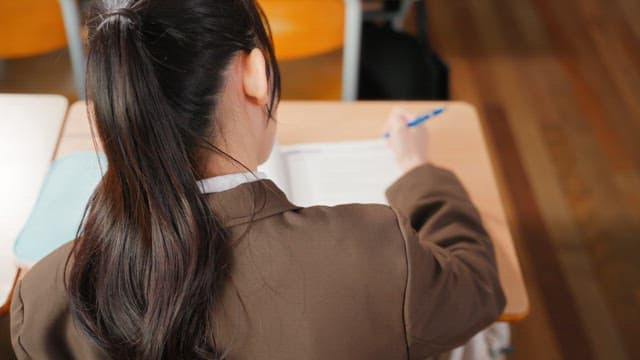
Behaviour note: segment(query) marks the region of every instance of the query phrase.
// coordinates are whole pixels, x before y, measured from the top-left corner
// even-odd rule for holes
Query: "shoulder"
[[[73,245],[73,241],[63,245],[47,256],[39,261],[30,269],[27,272],[20,282],[16,292],[12,301],[12,308],[20,306],[26,318],[38,319],[40,321],[51,320],[67,311],[68,307],[65,286],[65,266]]]
[[[67,242],[39,261],[31,268],[28,271],[22,280],[21,291],[23,297],[38,293],[55,291],[57,293],[64,289],[64,273],[67,261],[73,246],[73,242]]]
[[[297,218],[311,228],[316,228],[320,227],[333,232],[325,235],[339,235],[345,238],[366,238],[368,242],[379,240],[383,241],[392,240],[396,240],[402,236],[399,226],[399,221],[395,211],[388,206],[376,204],[345,204],[347,205],[329,206],[316,206],[304,208],[294,211],[292,218],[299,217]]]
[[[71,242],[62,246],[38,262],[29,270],[19,283],[13,296],[11,307],[11,332],[13,345],[19,358],[37,357],[44,354],[60,355],[65,348],[60,340],[66,332],[69,325],[68,306],[64,284],[64,268],[72,246]]]
[[[336,263],[342,261],[353,269],[358,267],[372,271],[376,266],[403,278],[406,267],[406,255],[404,235],[400,227],[400,221],[395,211],[388,206],[373,204],[349,204],[329,207],[325,206],[316,206],[295,210],[284,214],[284,220],[295,229],[294,233],[297,238],[306,238],[302,246],[317,250],[316,254],[323,253]]]
[[[70,314],[65,285],[65,272],[67,261],[73,246],[73,241],[63,245],[34,265],[23,278],[15,291],[11,307],[11,332],[12,342],[18,358],[66,358],[103,359],[107,357],[78,331]]]
[[[397,222],[395,212],[388,205],[374,204],[346,204],[334,206],[314,206],[298,209],[293,212],[303,216],[312,218],[316,221],[327,221],[338,224],[360,224],[364,223],[369,224],[376,223],[389,225]]]

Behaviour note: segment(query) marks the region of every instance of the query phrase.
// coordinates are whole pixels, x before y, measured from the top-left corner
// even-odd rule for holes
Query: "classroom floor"
[[[452,99],[468,101],[478,108],[487,136],[492,140],[494,157],[532,304],[530,317],[513,326],[514,359],[632,359],[640,354],[640,262],[640,79],[640,2],[633,0],[452,0],[448,1],[428,1],[430,35],[435,48],[451,66]],[[73,102],[76,98],[66,51],[59,51],[39,57],[6,62],[6,76],[0,80],[0,92],[31,92],[64,94]],[[338,99],[340,89],[340,51],[308,61],[283,64],[284,98]],[[295,81],[306,78],[307,87]]]
[[[435,48],[451,65],[452,98],[473,103],[482,115],[486,132],[493,141],[493,151],[503,182],[519,253],[532,302],[531,317],[512,327],[517,359],[637,359],[640,352],[640,187],[640,20],[640,2],[633,0],[455,0],[451,1],[428,1],[431,37]]]

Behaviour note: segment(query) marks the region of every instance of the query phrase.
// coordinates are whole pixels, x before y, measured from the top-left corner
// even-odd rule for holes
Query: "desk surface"
[[[528,314],[529,303],[520,268],[497,185],[483,133],[474,108],[467,104],[455,102],[357,102],[350,103],[336,102],[300,102],[282,101],[278,113],[278,141],[282,144],[310,142],[368,139],[380,136],[383,124],[392,105],[398,105],[418,115],[443,104],[448,107],[446,114],[439,119],[426,123],[430,131],[429,149],[433,162],[456,172],[479,208],[486,226],[495,243],[501,280],[507,296],[507,306],[501,319],[511,321],[520,320]],[[84,102],[72,105],[57,152],[56,157],[79,151],[93,150]]]
[[[1,167],[0,180],[0,247],[0,307],[5,304],[12,289],[17,270],[11,256],[11,246],[28,217],[37,198],[40,187],[49,167],[59,136],[68,105],[66,98],[54,95],[20,95],[0,94],[0,163]],[[0,308],[0,312],[7,309]]]

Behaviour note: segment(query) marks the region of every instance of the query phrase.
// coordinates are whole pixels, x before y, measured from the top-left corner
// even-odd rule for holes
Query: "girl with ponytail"
[[[356,359],[422,358],[453,347],[496,319],[504,305],[491,242],[459,182],[452,173],[426,163],[424,129],[406,130],[407,114],[394,113],[390,117],[391,145],[407,173],[387,191],[391,207],[375,205],[300,208],[290,203],[278,188],[255,170],[269,155],[273,143],[280,90],[279,72],[266,20],[255,0],[97,0],[90,19],[87,93],[91,116],[109,165],[89,204],[78,237],[38,263],[23,280],[15,294],[12,309],[12,342],[19,358],[148,359]]]

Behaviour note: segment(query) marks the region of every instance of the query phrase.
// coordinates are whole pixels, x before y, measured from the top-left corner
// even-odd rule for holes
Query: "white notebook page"
[[[375,203],[386,204],[385,191],[388,186],[400,176],[400,171],[392,153],[388,148],[384,140],[372,140],[368,141],[323,143],[306,144],[281,147],[280,151],[288,173],[288,188],[284,190],[292,202],[301,206],[324,205],[333,205],[351,203]]]

